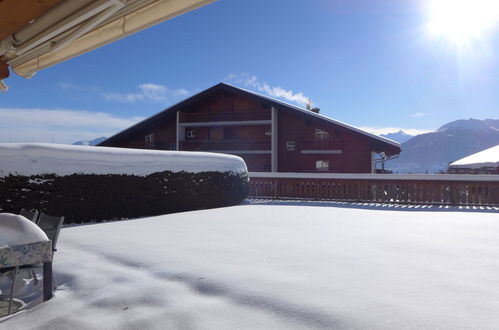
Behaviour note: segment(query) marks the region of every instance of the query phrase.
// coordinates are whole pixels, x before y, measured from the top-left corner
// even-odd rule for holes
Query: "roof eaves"
[[[223,83],[219,83],[213,86],[212,86],[185,99],[176,103],[161,111],[152,115],[133,125],[111,136],[97,145],[103,145],[107,141],[109,141],[119,137],[121,135],[141,126],[146,124],[150,121],[165,114],[175,108],[185,103],[187,103],[193,99],[200,96],[201,94],[208,93],[212,90],[223,85]]]

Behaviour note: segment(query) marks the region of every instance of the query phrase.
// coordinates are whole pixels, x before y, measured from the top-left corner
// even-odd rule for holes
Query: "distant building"
[[[459,174],[499,174],[499,145],[494,146],[494,147],[484,150],[461,159],[454,162],[450,164],[448,169],[448,173]]]
[[[375,172],[375,154],[382,154],[386,159],[401,152],[400,143],[375,135],[320,114],[318,108],[309,110],[285,103],[275,99],[223,83],[219,83],[101,142],[100,146],[173,150],[218,152],[238,155],[244,159],[250,171],[295,172],[326,172],[371,173]]]

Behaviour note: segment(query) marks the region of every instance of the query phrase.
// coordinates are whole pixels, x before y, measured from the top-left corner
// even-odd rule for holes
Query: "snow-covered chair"
[[[60,217],[56,216],[52,216],[41,213],[38,219],[37,225],[44,231],[47,236],[52,242],[52,250],[53,252],[57,251],[56,246],[58,239],[59,234],[63,224],[65,217],[63,216]],[[56,288],[56,284],[55,277],[50,269],[51,274],[48,276],[52,277],[53,288]],[[37,281],[36,274],[35,277],[35,281]],[[44,274],[45,277],[48,274]]]
[[[47,215],[43,213],[41,213],[38,219],[37,225],[44,231],[48,238],[52,241],[52,245],[53,251],[57,251],[56,246],[60,230],[62,227],[65,218],[64,216],[60,217]]]
[[[47,236],[52,242],[52,250],[57,252],[56,246],[60,230],[64,221],[65,217],[60,217],[47,215],[42,212],[37,219],[36,223],[38,224],[39,228],[43,230]],[[36,268],[30,269],[32,277],[35,281],[35,285],[39,282],[35,272]],[[56,285],[55,279],[52,273],[54,289]]]
[[[25,210],[27,209],[22,208],[19,214],[22,216],[35,223],[37,223],[39,214],[37,210],[33,211]]]
[[[56,245],[60,230],[64,221],[64,217],[59,217],[47,215],[43,213],[39,214],[37,210],[33,211],[28,211],[23,208],[20,212],[20,216],[21,215],[37,224],[43,230],[47,236],[52,242],[53,251],[56,251]],[[39,281],[33,268],[31,272],[36,284]]]

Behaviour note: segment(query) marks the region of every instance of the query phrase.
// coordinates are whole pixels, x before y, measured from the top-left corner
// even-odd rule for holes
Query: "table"
[[[9,315],[13,297],[13,291],[16,275],[19,269],[31,267],[38,265],[43,264],[43,301],[49,300],[52,296],[52,242],[50,241],[41,241],[27,244],[15,245],[0,245],[0,272],[14,271],[14,276],[12,280],[8,315]]]

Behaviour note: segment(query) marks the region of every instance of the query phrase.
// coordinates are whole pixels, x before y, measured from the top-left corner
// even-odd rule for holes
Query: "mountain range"
[[[401,130],[397,131],[399,132],[395,132],[386,134],[382,134],[379,136],[385,137],[389,139],[393,140],[400,143],[403,143],[414,137],[414,136],[407,133]]]
[[[73,145],[79,145],[90,146],[94,146],[98,144],[106,139],[106,137],[102,137],[91,140],[85,140],[74,142]]]
[[[499,144],[499,120],[491,119],[480,120],[476,119],[462,120],[454,121],[446,124],[433,132],[417,135],[402,143],[402,151],[399,157],[388,162],[386,167],[390,169],[395,173],[437,173],[446,170],[449,163],[472,154]]]

